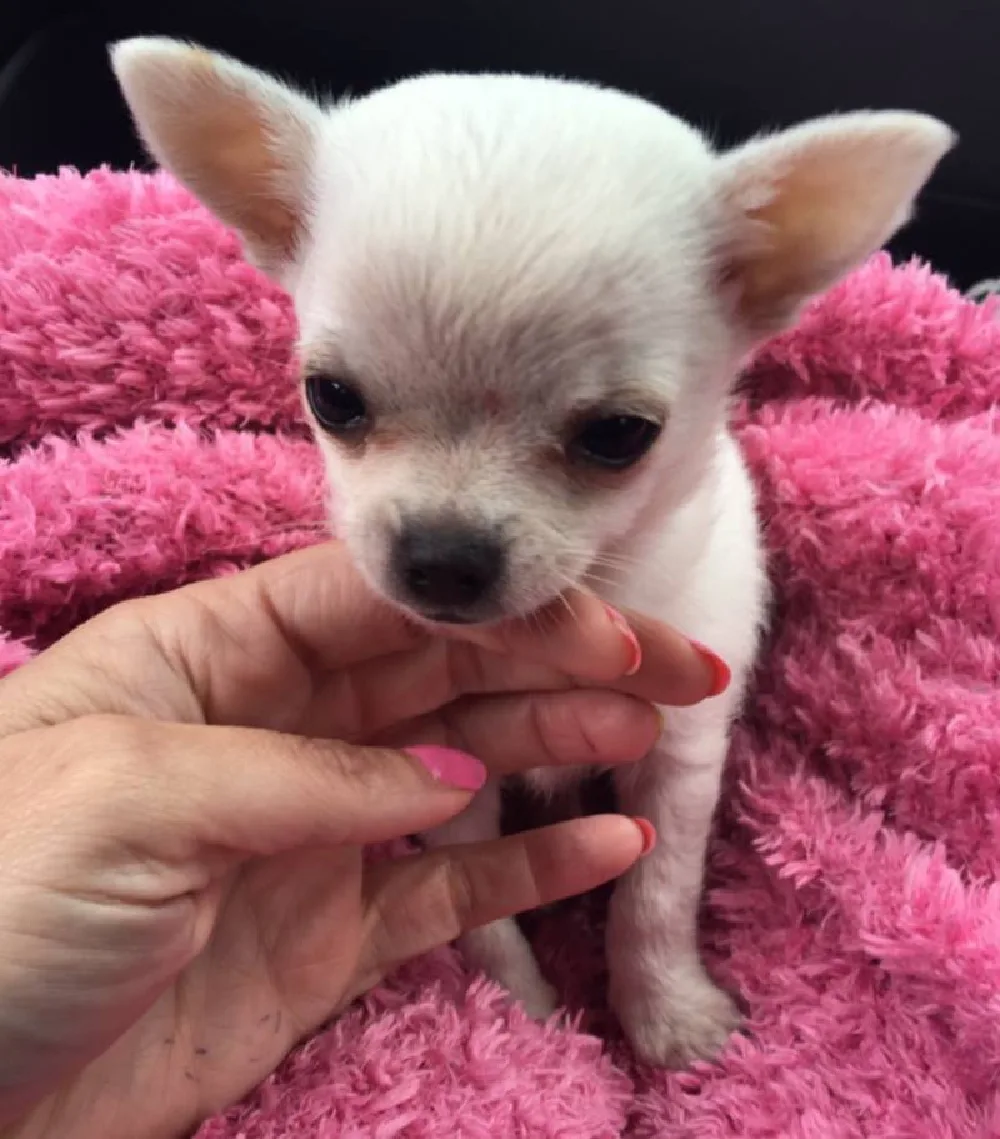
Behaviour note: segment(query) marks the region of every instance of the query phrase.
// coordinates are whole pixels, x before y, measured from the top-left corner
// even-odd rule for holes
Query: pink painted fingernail
[[[644,857],[652,851],[656,845],[657,839],[657,834],[655,828],[649,820],[641,817],[633,817],[633,821],[640,832],[643,841],[643,845],[640,853],[640,857]]]
[[[642,650],[638,639],[623,615],[609,604],[605,603],[605,608],[610,619],[615,628],[620,632],[626,641],[631,655],[629,665],[624,674],[626,676],[632,676],[638,672],[642,664]]]
[[[709,698],[719,695],[727,689],[731,681],[731,671],[728,665],[714,652],[699,642],[690,640],[691,646],[710,668],[713,679],[712,687],[708,694]]]
[[[417,760],[436,780],[453,787],[467,791],[478,791],[487,780],[487,771],[481,762],[472,756],[457,750],[436,746],[419,746],[404,749],[406,753]]]

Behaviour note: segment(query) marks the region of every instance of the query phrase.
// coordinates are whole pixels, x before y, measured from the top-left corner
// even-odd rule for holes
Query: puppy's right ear
[[[142,140],[153,158],[171,172],[225,223],[240,233],[249,257],[264,271],[281,280],[300,247],[310,222],[314,165],[324,113],[316,103],[261,73],[226,57],[189,44],[163,38],[138,38],[121,41],[110,49],[111,63]]]

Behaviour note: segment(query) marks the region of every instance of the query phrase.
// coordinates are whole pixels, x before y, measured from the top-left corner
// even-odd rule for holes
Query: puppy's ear
[[[323,112],[317,104],[268,77],[229,58],[192,45],[164,38],[136,38],[114,44],[110,53],[114,71],[143,142],[153,158],[176,175],[210,210],[242,236],[248,255],[265,271],[280,278],[297,251],[309,225],[313,169]]]
[[[824,290],[881,246],[909,219],[917,194],[955,141],[954,133],[940,121],[920,114],[887,112],[850,114],[815,120],[771,137],[755,140],[718,158],[723,222],[721,257],[724,282],[733,290],[741,321],[754,337],[773,333],[791,322],[806,299]]]

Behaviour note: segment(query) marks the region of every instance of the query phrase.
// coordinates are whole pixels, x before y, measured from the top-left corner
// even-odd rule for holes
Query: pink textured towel
[[[244,1104],[203,1126],[199,1139],[436,1139],[462,1137],[745,1139],[991,1139],[1000,1133],[1000,419],[1000,323],[997,308],[970,306],[927,270],[878,258],[809,310],[797,331],[769,344],[749,371],[739,412],[742,438],[759,482],[777,593],[772,635],[731,759],[728,796],[713,845],[704,925],[706,950],[722,977],[745,996],[752,1035],[734,1041],[720,1063],[673,1075],[636,1068],[609,1022],[602,1000],[601,899],[588,898],[536,917],[531,928],[543,962],[583,1021],[576,1027],[534,1025],[471,975],[450,948],[413,963],[297,1053]],[[286,299],[239,261],[236,244],[167,178],[103,173],[0,183],[0,444],[9,458],[0,468],[0,669],[9,669],[91,612],[123,597],[226,571],[312,540],[322,512],[320,471],[299,419],[290,363],[293,324]]]

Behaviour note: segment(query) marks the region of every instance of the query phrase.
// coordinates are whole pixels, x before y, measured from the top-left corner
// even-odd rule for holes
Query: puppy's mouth
[[[481,599],[473,605],[441,605],[435,606],[419,604],[395,583],[380,576],[369,578],[371,585],[411,623],[428,630],[439,630],[476,627],[486,628],[531,619],[563,604],[561,590],[540,590],[536,596],[521,596],[516,599],[502,593]]]
[[[432,609],[414,605],[410,600],[397,596],[389,595],[389,600],[404,613],[407,618],[419,625],[432,628],[485,627],[494,625],[519,618],[522,614],[508,610],[502,605],[479,606],[467,609],[445,607]]]
[[[488,623],[477,619],[467,614],[456,611],[442,610],[422,614],[421,619],[432,624],[441,625],[463,626]]]
[[[432,628],[489,627],[526,619],[559,603],[559,593],[547,594],[536,602],[527,606],[514,606],[507,604],[501,599],[467,608],[449,607],[437,607],[433,608],[416,605],[410,600],[393,591],[384,595],[412,621],[419,625]]]

